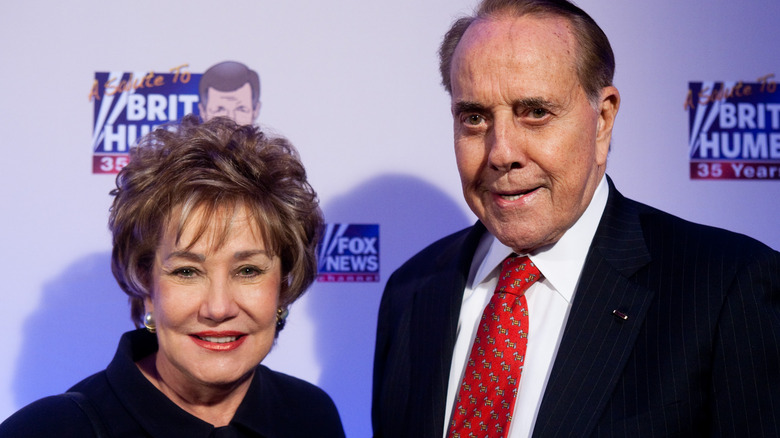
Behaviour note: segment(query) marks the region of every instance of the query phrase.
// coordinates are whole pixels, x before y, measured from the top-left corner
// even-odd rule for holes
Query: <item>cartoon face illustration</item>
[[[249,124],[253,123],[256,115],[251,100],[251,89],[248,83],[236,90],[230,91],[220,91],[210,87],[207,91],[207,98],[206,105],[201,105],[201,115],[205,121],[215,117],[227,117],[240,124]]]
[[[199,107],[200,114],[204,121],[220,116],[229,118],[240,124],[253,124],[257,117],[260,109],[260,83],[258,74],[241,63],[230,61],[226,61],[212,66],[202,75],[199,85],[200,102]]]

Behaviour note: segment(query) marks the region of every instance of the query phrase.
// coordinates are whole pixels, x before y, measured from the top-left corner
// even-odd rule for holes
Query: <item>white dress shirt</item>
[[[530,437],[558,348],[574,294],[592,240],[605,207],[609,191],[606,178],[602,177],[590,203],[583,214],[571,228],[555,244],[527,254],[543,275],[543,279],[533,284],[525,293],[529,310],[529,329],[527,350],[508,438]],[[494,291],[502,261],[514,251],[500,242],[487,232],[480,242],[473,259],[463,298],[459,319],[448,386],[444,437],[446,438],[454,403],[482,314]]]

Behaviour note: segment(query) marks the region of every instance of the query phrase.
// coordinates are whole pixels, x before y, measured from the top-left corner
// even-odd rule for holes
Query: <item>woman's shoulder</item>
[[[297,399],[296,402],[305,401],[333,404],[331,398],[324,390],[313,384],[302,379],[287,374],[272,370],[262,365],[256,369],[263,385],[264,391],[269,391],[278,396],[285,395]]]
[[[29,404],[12,415],[0,424],[0,438],[37,438],[60,437],[67,438],[94,437],[95,435],[90,415],[85,411],[89,409],[81,406],[77,397],[70,393],[46,397]]]
[[[271,404],[261,407],[249,401],[246,407],[256,411],[260,410],[284,426],[287,436],[310,436],[311,431],[319,431],[320,436],[327,437],[343,437],[344,433],[339,414],[335,404],[329,395],[325,391],[313,384],[301,379],[286,374],[271,370],[261,364],[257,369],[255,381],[260,391],[254,392],[254,396],[261,400],[260,404]]]
[[[287,399],[297,404],[303,403],[306,404],[333,404],[332,400],[326,392],[317,386],[311,383],[301,379],[287,374],[272,370],[260,364],[257,369],[258,376],[262,384],[263,392],[273,396],[276,399],[280,398]]]

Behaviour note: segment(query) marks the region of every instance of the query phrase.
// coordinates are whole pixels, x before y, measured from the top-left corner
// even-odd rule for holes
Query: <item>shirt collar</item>
[[[589,249],[607,202],[609,190],[605,175],[603,176],[587,208],[577,221],[564,234],[557,242],[527,254],[543,275],[546,282],[570,303],[572,298]],[[488,281],[498,274],[500,263],[514,251],[502,243],[490,233],[486,233],[481,244],[489,245],[474,278],[473,285]]]

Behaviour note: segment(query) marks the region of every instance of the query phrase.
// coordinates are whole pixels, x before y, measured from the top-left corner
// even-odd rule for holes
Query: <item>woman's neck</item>
[[[157,352],[140,360],[136,364],[144,376],[159,390],[179,407],[192,415],[217,427],[228,425],[245,396],[253,377],[253,373],[238,381],[227,385],[208,385],[189,379],[184,376],[173,377],[178,373],[167,372],[158,368],[156,358]]]

